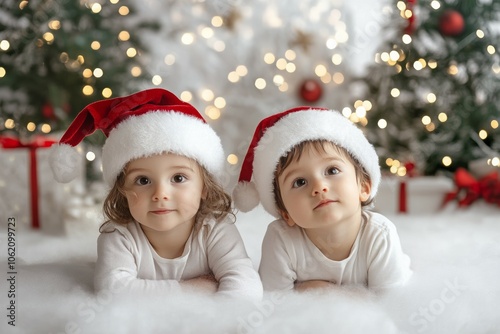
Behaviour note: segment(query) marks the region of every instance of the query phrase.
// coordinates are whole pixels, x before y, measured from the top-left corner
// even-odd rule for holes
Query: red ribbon
[[[405,178],[404,178],[400,181],[399,186],[399,207],[398,209],[400,213],[406,213],[408,209],[407,206],[407,183]],[[404,164],[404,165],[406,169],[406,176],[410,178],[413,178],[416,174],[416,167],[414,163],[410,161]]]
[[[406,5],[406,9],[411,11],[412,12],[412,16],[408,18],[408,23],[404,30],[404,33],[407,34],[411,35],[415,30],[416,16],[416,14],[414,10],[414,6],[416,5],[417,0],[408,0]]]
[[[36,149],[49,147],[57,141],[40,137],[36,137],[29,142],[25,143],[21,142],[18,138],[0,136],[0,147],[5,149],[28,148],[30,153],[30,167],[29,169],[31,190],[30,194],[31,200],[31,207],[32,227],[38,229],[40,226],[39,216],[38,195],[37,161],[36,154]]]
[[[457,188],[456,190],[447,194],[444,199],[443,206],[449,202],[456,199],[460,207],[467,207],[475,201],[481,198],[487,202],[500,206],[500,180],[498,171],[495,171],[477,180],[466,170],[463,168],[459,168],[455,173],[454,177]]]
[[[402,213],[406,213],[407,211],[407,189],[406,185],[407,185],[405,180],[401,180],[399,186],[399,212]]]

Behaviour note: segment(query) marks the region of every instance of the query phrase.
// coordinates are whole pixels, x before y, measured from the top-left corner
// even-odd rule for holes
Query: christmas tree
[[[151,50],[150,72],[154,74],[152,82],[173,92],[184,100],[194,105],[221,136],[229,162],[235,169],[227,174],[236,180],[238,169],[253,134],[253,129],[262,118],[276,112],[300,105],[312,105],[340,109],[349,103],[346,84],[351,76],[350,62],[345,53],[352,39],[350,21],[343,1],[286,1],[276,0],[247,2],[235,0],[214,1],[184,1],[150,2],[137,8],[143,17],[160,12],[164,13],[160,19],[161,29],[158,33],[144,34],[146,42],[155,46]]]
[[[500,36],[497,23],[500,19],[500,1],[452,0],[443,1],[431,0],[398,1],[393,8],[394,16],[383,31],[387,32],[387,39],[383,44],[382,51],[376,55],[376,62],[359,82],[365,85],[354,103],[356,110],[351,117],[365,125],[370,138],[379,151],[382,166],[400,175],[404,175],[408,166],[416,167],[421,174],[432,175],[451,172],[460,167],[467,167],[471,161],[481,159],[497,166],[500,147],[500,58],[497,49],[500,45]]]
[[[142,30],[154,26],[133,22],[133,9],[123,0],[113,0],[109,2],[88,1],[4,0],[0,6],[0,132],[8,132],[25,139],[35,133],[48,133],[65,129],[79,111],[88,104],[100,99],[113,97],[129,93],[137,89],[137,85],[149,76],[140,61],[140,57],[144,50],[136,35]]]

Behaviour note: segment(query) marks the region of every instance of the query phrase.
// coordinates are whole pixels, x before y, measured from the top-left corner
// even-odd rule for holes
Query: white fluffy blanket
[[[92,228],[83,233],[58,236],[22,228],[16,232],[16,279],[9,281],[7,262],[7,231],[4,225],[0,231],[2,280],[0,286],[2,312],[0,333],[243,333],[495,333],[500,327],[497,304],[500,299],[500,209],[478,203],[474,207],[464,210],[448,207],[446,211],[431,215],[393,215],[388,217],[397,225],[404,249],[410,256],[415,274],[409,286],[382,296],[376,296],[364,289],[343,287],[328,293],[286,294],[267,293],[261,303],[238,303],[206,296],[189,295],[166,298],[138,296],[126,299],[111,295],[94,296],[92,282],[97,232]],[[237,223],[256,268],[260,257],[260,244],[270,217],[261,210],[239,215]],[[9,325],[10,303],[9,290],[15,290],[15,326]]]

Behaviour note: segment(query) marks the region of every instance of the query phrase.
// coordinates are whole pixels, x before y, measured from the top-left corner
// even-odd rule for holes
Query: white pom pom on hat
[[[104,180],[111,187],[115,182],[117,177],[129,161],[139,158],[167,152],[178,154],[194,159],[220,182],[223,178],[224,166],[224,154],[220,139],[215,132],[192,105],[182,101],[169,91],[162,89],[148,89],[128,96],[98,101],[88,105],[76,117],[62,137],[59,143],[51,148],[50,163],[54,176],[58,182],[69,182],[78,175],[82,157],[74,148],[87,136],[100,129],[107,137],[103,150],[102,157]]]
[[[303,141],[318,140],[327,140],[347,150],[362,166],[371,178],[371,188],[370,199],[376,195],[381,178],[378,156],[374,148],[368,141],[361,130],[350,121],[337,111],[310,107],[297,107],[265,118],[258,124],[241,168],[239,180],[233,191],[233,197],[236,208],[243,212],[248,212],[261,203],[266,211],[276,218],[280,217],[274,198],[273,185],[274,173],[280,158],[285,155],[295,146]]]

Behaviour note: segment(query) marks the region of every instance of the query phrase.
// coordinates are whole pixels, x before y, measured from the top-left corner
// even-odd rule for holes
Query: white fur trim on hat
[[[266,130],[255,149],[253,165],[253,179],[262,204],[265,210],[275,217],[280,217],[275,203],[273,191],[273,183],[274,173],[280,157],[290,151],[295,145],[308,140],[328,140],[345,149],[359,162],[370,176],[371,180],[371,190],[370,199],[376,195],[381,177],[378,157],[374,148],[368,141],[361,130],[339,112],[311,109],[294,112],[284,116]]]
[[[50,147],[49,160],[49,164],[53,172],[55,180],[59,182],[64,183],[69,182],[77,177],[82,171],[82,157],[75,147],[65,144],[57,144]]]
[[[220,139],[213,129],[207,124],[194,117],[175,111],[167,112],[163,111],[153,111],[137,116],[132,116],[119,123],[110,133],[103,148],[102,159],[104,180],[111,187],[115,182],[117,177],[129,161],[139,158],[169,152],[185,156],[196,161],[215,177],[216,181],[221,182],[223,178],[224,166],[224,154]]]
[[[259,204],[260,198],[254,183],[252,182],[239,182],[234,189],[232,194],[234,202],[238,209],[243,212],[248,212],[255,208]]]

